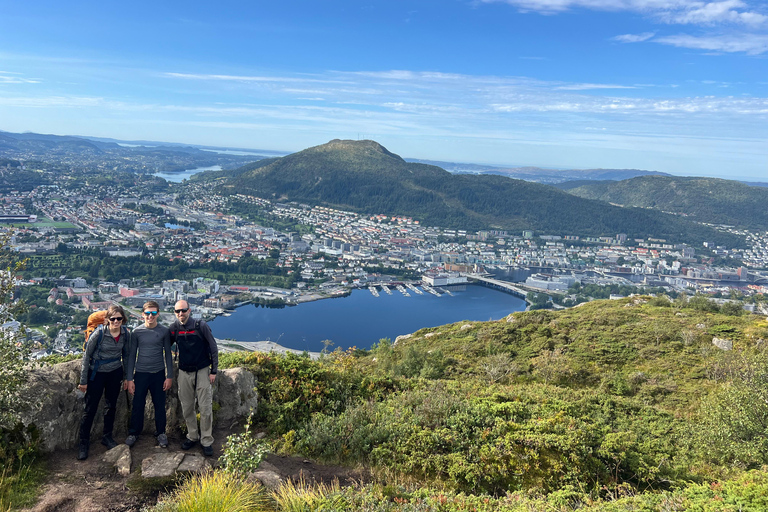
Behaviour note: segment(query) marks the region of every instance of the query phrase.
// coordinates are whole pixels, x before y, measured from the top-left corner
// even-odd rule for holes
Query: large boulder
[[[84,407],[84,394],[77,389],[81,362],[77,360],[59,364],[31,369],[26,383],[20,393],[26,405],[20,416],[24,425],[34,424],[40,433],[42,450],[46,452],[75,447],[78,442],[79,426]],[[214,424],[228,426],[256,411],[257,395],[255,389],[255,379],[252,373],[242,368],[220,370],[214,385],[213,401],[219,405],[214,414]],[[120,391],[113,434],[115,438],[126,437],[128,428],[132,398],[126,391]],[[166,411],[168,430],[175,428],[182,417],[177,388],[177,378],[166,397]],[[154,434],[154,411],[150,395],[148,396],[145,409],[144,434]],[[92,428],[91,440],[97,440],[101,437],[103,426],[103,398]]]

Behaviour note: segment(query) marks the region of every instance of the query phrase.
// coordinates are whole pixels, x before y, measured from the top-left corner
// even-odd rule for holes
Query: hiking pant
[[[166,415],[165,404],[166,396],[163,386],[165,379],[165,373],[162,369],[161,371],[152,373],[144,372],[139,372],[135,373],[134,378],[135,390],[132,405],[129,435],[140,435],[143,431],[145,415],[145,408],[147,393],[151,394],[154,409],[155,425],[155,436],[166,432]]]
[[[92,425],[103,393],[105,397],[103,435],[111,435],[113,431],[117,401],[122,386],[123,374],[123,369],[121,367],[108,372],[96,372],[95,377],[87,383],[87,388],[85,396],[85,407],[82,419],[80,425],[80,440],[86,442],[90,440],[90,436]]]
[[[187,439],[200,442],[202,446],[209,446],[213,444],[212,429],[212,388],[209,377],[211,368],[207,366],[195,372],[179,371],[178,386],[178,393],[182,408],[182,411],[187,428]],[[195,407],[195,396],[197,396],[198,407],[200,412],[200,431],[198,428]]]

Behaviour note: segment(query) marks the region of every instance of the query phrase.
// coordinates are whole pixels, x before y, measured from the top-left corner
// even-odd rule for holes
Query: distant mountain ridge
[[[496,166],[466,163],[462,163],[406,158],[407,162],[422,163],[438,166],[453,173],[460,174],[493,174],[540,183],[553,184],[577,180],[622,180],[645,175],[660,175],[671,176],[666,173],[633,169],[553,169],[530,166],[510,167]]]
[[[669,174],[653,171],[648,171],[633,169],[599,169],[569,170],[547,169],[536,167],[520,167],[515,168],[487,170],[480,172],[483,174],[496,174],[504,176],[547,184],[554,184],[577,180],[624,180],[638,176],[657,175],[670,176]]]
[[[650,210],[611,206],[598,201],[586,200],[564,192],[550,186],[501,176],[453,174],[436,166],[407,162],[374,141],[334,140],[326,144],[310,148],[272,161],[266,165],[262,162],[247,165],[233,172],[223,174],[225,182],[218,184],[218,191],[225,193],[247,193],[280,201],[295,201],[323,205],[361,212],[412,216],[430,225],[476,229],[496,228],[517,231],[527,229],[554,234],[613,235],[624,232],[632,237],[655,237],[688,241],[721,240],[731,245],[738,243],[738,238],[696,224],[681,218]]]
[[[687,216],[696,221],[717,224],[733,225],[738,227],[763,230],[768,229],[768,189],[730,180],[714,178],[658,176],[643,176],[621,181],[583,182],[562,183],[557,187],[582,198],[593,199],[626,206],[650,208]]]

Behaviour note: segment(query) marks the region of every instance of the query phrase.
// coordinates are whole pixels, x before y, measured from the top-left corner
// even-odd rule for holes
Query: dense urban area
[[[342,295],[357,287],[368,287],[373,294],[399,287],[404,294],[417,283],[432,293],[446,293],[445,285],[472,282],[494,286],[526,298],[532,307],[565,307],[596,298],[626,294],[631,286],[652,287],[670,294],[709,294],[723,301],[748,298],[767,292],[768,234],[718,227],[744,237],[744,248],[732,248],[706,243],[699,247],[657,239],[628,239],[626,235],[584,237],[576,233],[545,233],[490,230],[472,232],[421,225],[420,220],[401,216],[367,215],[304,204],[275,202],[242,194],[222,196],[211,193],[209,183],[193,180],[174,185],[156,177],[139,165],[138,180],[99,179],[60,169],[55,180],[21,190],[4,189],[2,219],[13,249],[28,260],[19,291],[29,304],[25,325],[35,327],[29,333],[37,341],[38,356],[79,351],[86,314],[118,301],[135,310],[151,298],[167,310],[180,298],[196,305],[196,314],[210,317],[247,302],[281,306]],[[44,163],[21,165],[21,171],[43,174]],[[0,177],[7,178],[20,169],[9,163],[0,167]],[[745,303],[743,307],[753,310],[762,304]],[[509,284],[514,273],[520,283]]]

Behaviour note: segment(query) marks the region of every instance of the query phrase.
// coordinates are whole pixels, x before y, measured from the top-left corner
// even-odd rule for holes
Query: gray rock
[[[186,454],[183,460],[179,465],[175,472],[184,473],[201,473],[206,471],[211,467],[206,458],[198,454]]]
[[[257,470],[249,474],[247,481],[253,483],[259,482],[266,487],[270,489],[276,489],[283,483],[283,479],[279,472],[277,467],[266,461],[262,461]]]
[[[74,448],[78,442],[79,425],[84,407],[84,395],[76,389],[79,382],[81,360],[30,369],[27,381],[20,393],[22,400],[26,405],[20,415],[24,425],[35,424],[40,432],[42,452]],[[212,399],[221,406],[214,416],[215,425],[229,425],[255,412],[258,398],[255,389],[255,379],[252,373],[242,368],[220,370],[214,386]],[[129,423],[129,413],[132,399],[126,391],[121,391],[118,399],[113,436],[117,438],[126,436]],[[168,427],[172,428],[182,420],[177,388],[177,379],[174,378],[173,388],[166,395],[166,414]],[[152,434],[154,430],[154,412],[151,399],[148,395],[145,411],[144,434]],[[100,439],[103,427],[103,398],[92,427],[91,439]]]
[[[725,351],[729,351],[733,349],[733,344],[732,340],[713,337],[712,342],[715,346]]]
[[[126,476],[130,475],[131,465],[132,461],[130,449],[126,444],[121,444],[116,447],[107,451],[103,457],[104,461],[111,465],[114,465],[119,475]]]
[[[393,344],[393,345],[397,345],[400,342],[409,339],[413,336],[412,332],[411,334],[401,335],[397,336]]]
[[[214,399],[220,406],[216,414],[216,423],[223,425],[231,425],[239,419],[247,417],[256,411],[258,398],[255,388],[255,378],[251,372],[242,368],[233,368],[220,371],[217,376],[214,386]]]
[[[159,453],[146,458],[142,462],[142,477],[147,478],[152,478],[169,477],[175,474],[178,468],[185,457],[184,453],[179,452],[177,453]]]

